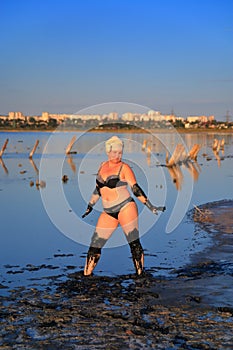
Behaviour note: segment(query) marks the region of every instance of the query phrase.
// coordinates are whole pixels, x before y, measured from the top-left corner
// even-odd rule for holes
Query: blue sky
[[[22,111],[25,115],[39,114],[43,111],[54,113],[73,113],[93,105],[109,102],[126,102],[139,104],[160,111],[165,114],[173,110],[178,115],[185,117],[189,115],[214,115],[219,120],[224,120],[227,112],[233,117],[233,0],[100,0],[0,0],[0,114],[6,114],[10,111]]]

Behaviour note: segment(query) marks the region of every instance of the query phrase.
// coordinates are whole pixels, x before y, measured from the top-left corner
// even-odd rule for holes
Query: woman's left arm
[[[157,207],[152,204],[142,189],[137,183],[136,178],[133,171],[132,170],[127,164],[124,164],[124,172],[125,180],[127,181],[131,188],[134,195],[144,204],[156,215],[158,210],[163,211],[167,210],[166,209],[166,207]]]

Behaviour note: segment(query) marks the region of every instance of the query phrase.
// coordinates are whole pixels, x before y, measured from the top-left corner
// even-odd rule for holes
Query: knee
[[[134,241],[139,239],[139,232],[137,228],[134,228],[132,231],[127,234],[126,235],[127,240],[129,244]]]
[[[93,234],[91,242],[90,247],[94,249],[98,249],[102,250],[101,249],[105,244],[107,240],[103,238],[99,237],[98,233],[97,232],[93,232],[95,233]]]
[[[88,258],[92,257],[96,257],[100,255],[101,254],[101,250],[105,243],[106,243],[106,239],[99,237],[97,232],[94,232],[93,236],[92,237],[91,242],[87,255]]]

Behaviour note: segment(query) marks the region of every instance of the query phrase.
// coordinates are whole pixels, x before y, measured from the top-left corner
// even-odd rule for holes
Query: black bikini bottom
[[[104,208],[104,211],[109,215],[118,220],[118,217],[119,213],[124,206],[128,203],[133,202],[135,202],[133,198],[132,197],[128,197],[127,199],[120,203],[112,207],[108,208]]]

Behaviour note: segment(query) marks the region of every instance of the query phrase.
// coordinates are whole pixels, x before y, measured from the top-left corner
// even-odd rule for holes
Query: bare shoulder
[[[131,168],[127,163],[123,162],[122,163],[122,170],[125,172],[132,172],[132,169]]]
[[[135,176],[133,171],[131,167],[126,163],[123,163],[122,170],[123,175],[126,180],[130,183],[134,183],[136,180],[135,181]]]
[[[100,163],[99,167],[98,172],[104,168],[106,166],[107,162],[108,161],[104,161]]]

